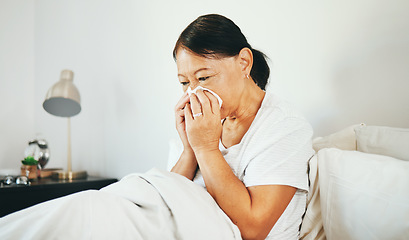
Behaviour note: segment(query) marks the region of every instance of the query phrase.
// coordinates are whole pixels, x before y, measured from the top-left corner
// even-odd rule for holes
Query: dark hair
[[[252,48],[238,26],[231,20],[223,16],[214,14],[199,16],[198,18],[186,27],[179,37],[173,51],[173,57],[176,61],[176,56],[177,50],[181,47],[185,48],[201,56],[210,58],[225,57],[230,57],[238,55],[241,50],[246,47],[252,51],[253,55],[253,65],[250,74],[252,78],[259,87],[264,90],[269,78],[270,70],[266,60],[265,54]]]

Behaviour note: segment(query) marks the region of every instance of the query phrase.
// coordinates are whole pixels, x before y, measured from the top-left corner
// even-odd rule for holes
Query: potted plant
[[[33,158],[35,157],[29,156],[22,160],[21,175],[26,176],[30,179],[37,179],[38,175],[38,161]]]

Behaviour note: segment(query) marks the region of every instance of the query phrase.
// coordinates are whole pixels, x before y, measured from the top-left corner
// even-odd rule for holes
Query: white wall
[[[34,92],[35,88],[34,83],[34,22],[34,3],[30,1],[10,1],[0,1],[0,109],[0,173],[7,174],[9,168],[13,171],[9,174],[19,173],[20,162],[24,157],[24,150],[27,145],[29,140],[34,137],[35,133],[34,122]]]
[[[153,167],[166,168],[168,140],[177,136],[173,121],[173,108],[181,93],[176,76],[176,68],[171,55],[174,43],[182,30],[199,15],[210,13],[224,14],[237,23],[253,46],[265,52],[271,59],[272,79],[269,89],[297,105],[313,125],[316,136],[325,135],[352,124],[363,122],[374,125],[386,125],[398,127],[409,127],[409,96],[405,93],[409,87],[409,26],[409,1],[399,0],[326,1],[322,0],[306,1],[207,1],[206,3],[193,1],[123,1],[38,0],[33,2],[0,1],[1,51],[0,81],[1,85],[0,168],[15,166],[9,162],[19,160],[26,143],[38,131],[49,141],[52,154],[48,167],[66,166],[66,119],[55,117],[45,112],[41,105],[47,90],[58,79],[61,70],[66,68],[74,70],[74,82],[80,90],[82,101],[82,113],[72,118],[73,170],[87,169],[93,175],[121,177],[128,173],[145,171]],[[6,38],[3,29],[18,29]],[[9,98],[19,102],[11,107]],[[30,119],[29,124],[22,121],[22,117]],[[16,56],[29,56],[22,61]],[[15,70],[18,65],[25,71]]]

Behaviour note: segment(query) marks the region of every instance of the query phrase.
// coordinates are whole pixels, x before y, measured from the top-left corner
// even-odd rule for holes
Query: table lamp
[[[46,95],[45,101],[43,103],[43,108],[49,113],[56,116],[62,117],[66,117],[68,120],[68,138],[67,161],[67,171],[60,171],[52,173],[53,178],[63,179],[67,179],[71,180],[74,179],[87,178],[87,172],[85,171],[73,172],[71,166],[71,129],[70,118],[78,114],[81,110],[80,99],[80,95],[78,90],[73,83],[73,72],[70,70],[63,70],[60,76],[60,80],[51,87],[48,91]]]

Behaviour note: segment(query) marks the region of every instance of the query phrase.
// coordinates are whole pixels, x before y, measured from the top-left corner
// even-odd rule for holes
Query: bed
[[[81,192],[33,206],[10,215],[0,218],[0,239],[36,239],[40,240],[49,239],[204,239],[241,239],[240,233],[238,229],[217,205],[211,196],[201,187],[182,176],[162,170],[154,169],[142,174],[132,174],[125,177],[118,182],[110,185],[98,191],[92,190]]]
[[[128,175],[120,181],[98,191],[94,190],[78,193],[31,207],[0,219],[0,239],[162,239],[241,239],[239,230],[216,204],[211,196],[201,187],[181,176],[167,171],[153,169],[146,173]],[[341,239],[409,239],[409,129],[372,126],[358,124],[324,137],[315,138],[312,144],[317,153],[310,159],[309,166],[310,188],[307,207],[300,230],[300,238],[304,240]]]

